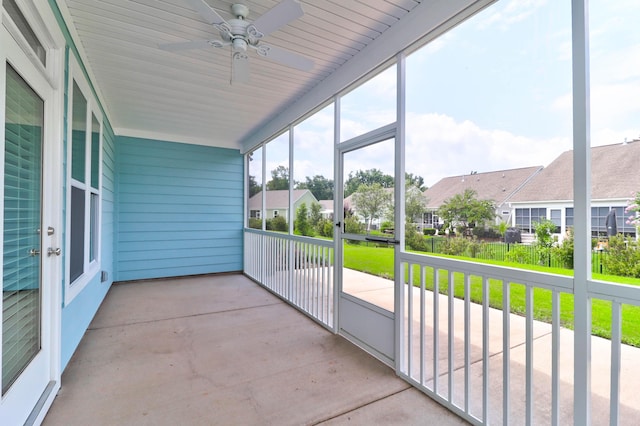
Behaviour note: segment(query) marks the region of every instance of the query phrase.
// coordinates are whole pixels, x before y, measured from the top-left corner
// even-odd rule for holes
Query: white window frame
[[[98,104],[77,60],[73,54],[69,58],[68,96],[67,115],[66,190],[66,203],[65,248],[70,249],[71,243],[71,196],[72,186],[85,191],[84,258],[83,273],[71,283],[71,253],[68,249],[65,258],[65,304],[69,304],[99,273],[101,269],[102,213],[102,155],[104,126],[102,114]],[[85,182],[80,182],[72,178],[72,153],[73,85],[75,81],[87,102],[87,110],[85,162]],[[91,188],[91,171],[92,125],[94,115],[100,125],[98,159],[98,189]],[[96,218],[97,220],[95,240],[96,251],[94,260],[90,259],[91,239],[91,194],[98,194]]]

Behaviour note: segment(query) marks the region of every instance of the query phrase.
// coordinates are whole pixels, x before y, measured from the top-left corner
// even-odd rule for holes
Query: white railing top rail
[[[589,296],[598,299],[620,302],[621,303],[640,306],[640,286],[592,280],[587,281],[587,289]]]
[[[573,293],[573,277],[555,274],[540,272],[476,262],[428,255],[402,252],[400,255],[400,261],[419,264],[426,266],[488,278],[493,279],[497,279],[509,282],[554,290],[566,293]]]
[[[334,244],[333,240],[327,240],[309,237],[304,236],[292,235],[285,233],[270,231],[259,230],[252,228],[244,228],[244,232],[254,234],[280,238],[287,240],[295,241],[305,243],[315,244],[319,246],[333,248]]]

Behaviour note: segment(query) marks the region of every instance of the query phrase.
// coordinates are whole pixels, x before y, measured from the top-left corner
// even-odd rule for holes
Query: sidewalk
[[[551,325],[538,321],[533,322],[533,376],[534,424],[551,424],[551,382],[552,342]],[[524,317],[510,313],[509,355],[510,359],[510,387],[509,391],[511,422],[524,420],[526,393],[526,322]],[[610,364],[611,342],[606,339],[592,336],[592,425],[609,424]],[[490,414],[491,424],[501,423],[503,408],[503,314],[501,310],[489,309],[489,348]],[[621,424],[636,424],[640,415],[640,349],[622,344],[622,361],[620,385],[620,410]],[[482,305],[470,303],[470,410],[477,418],[482,416]],[[344,291],[391,311],[393,310],[393,285],[392,281],[357,271],[344,269]],[[559,385],[560,395],[560,424],[573,424],[573,331],[562,328],[560,334]],[[464,407],[464,300],[454,299],[454,344],[453,361],[454,379],[453,400],[456,405]],[[439,295],[439,331],[438,394],[446,398],[448,394],[448,301],[446,295]],[[433,292],[425,291],[424,383],[428,388],[433,389]],[[413,297],[411,351],[412,355],[411,376],[419,382],[421,375],[420,354],[420,288],[412,287]],[[406,305],[405,319],[410,314]]]

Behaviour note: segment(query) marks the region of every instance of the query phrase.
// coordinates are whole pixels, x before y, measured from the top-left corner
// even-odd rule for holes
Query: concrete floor
[[[252,425],[348,424],[457,425],[466,423],[397,377],[391,369],[340,337],[332,334],[242,275],[224,275],[140,282],[113,286],[62,377],[62,387],[43,425]]]

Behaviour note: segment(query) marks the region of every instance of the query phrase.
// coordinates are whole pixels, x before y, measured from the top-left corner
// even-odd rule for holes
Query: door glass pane
[[[389,311],[393,311],[394,267],[394,214],[393,199],[394,177],[394,140],[390,139],[355,151],[344,153],[344,210],[343,215],[345,235],[343,239],[343,292],[367,301]]]
[[[40,257],[42,145],[44,103],[20,76],[7,64],[5,131],[3,263],[2,371],[2,391],[3,395],[40,350],[40,276],[41,272]]]

